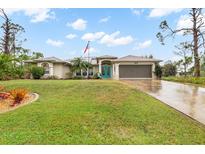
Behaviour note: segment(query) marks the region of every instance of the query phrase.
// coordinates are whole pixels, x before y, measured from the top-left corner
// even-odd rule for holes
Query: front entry
[[[106,78],[111,78],[112,70],[111,72],[112,68],[110,65],[102,65],[102,78],[108,79]]]

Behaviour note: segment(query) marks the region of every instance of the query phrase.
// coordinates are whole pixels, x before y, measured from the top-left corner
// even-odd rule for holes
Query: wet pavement
[[[154,80],[124,80],[122,81],[130,84],[130,85],[134,86],[138,89],[145,92],[154,97],[158,99],[172,107],[180,111],[198,121],[204,124],[205,124],[205,88],[199,87],[197,86],[178,83],[166,81]]]

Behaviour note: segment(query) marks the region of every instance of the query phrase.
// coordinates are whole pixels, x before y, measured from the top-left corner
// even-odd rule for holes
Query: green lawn
[[[185,83],[195,84],[199,86],[205,87],[205,77],[198,77],[200,78],[192,77],[187,77],[189,76],[185,77],[183,76],[179,77],[172,76],[168,77],[163,77],[162,79],[167,81],[171,81]]]
[[[205,127],[180,113],[147,95],[141,92],[131,88],[117,81],[107,80],[85,81],[87,80],[42,80],[38,81],[26,80],[18,80],[14,81],[6,81],[1,83],[9,88],[25,87],[32,91],[40,94],[40,99],[33,103],[8,113],[0,114],[0,144],[205,144]]]

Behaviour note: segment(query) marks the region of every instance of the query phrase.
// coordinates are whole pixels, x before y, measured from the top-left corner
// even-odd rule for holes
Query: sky
[[[25,33],[19,36],[21,39],[26,38],[27,40],[22,46],[36,52],[42,52],[46,58],[47,57],[53,56],[64,59],[70,59],[84,55],[83,52],[88,40],[91,41],[89,53],[92,57],[104,55],[111,55],[120,57],[128,55],[134,55],[143,56],[152,54],[155,58],[163,60],[174,60],[176,56],[173,51],[175,50],[174,45],[178,44],[183,36],[179,34],[173,39],[168,39],[163,47],[155,36],[160,31],[159,27],[160,21],[167,20],[168,24],[173,28],[179,28],[185,25],[190,25],[187,14],[188,14],[188,9],[121,9],[117,8],[113,9],[87,9],[89,8],[71,9],[67,8],[65,9],[5,9],[7,13],[14,23],[17,23],[21,25],[25,28]],[[0,18],[0,25],[4,21]]]

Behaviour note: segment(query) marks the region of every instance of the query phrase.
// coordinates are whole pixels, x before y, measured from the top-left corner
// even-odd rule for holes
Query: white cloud
[[[181,15],[177,23],[176,29],[177,27],[177,29],[186,28],[192,28],[193,24],[191,20],[191,17],[187,15]],[[202,20],[205,24],[205,15],[204,13]],[[182,33],[184,32],[179,32],[180,35],[184,34]],[[205,27],[202,27],[202,29],[205,29]]]
[[[149,15],[149,17],[159,17],[166,16],[172,13],[177,13],[181,11],[182,11],[182,9],[170,8],[160,8],[156,9],[152,9]]]
[[[109,16],[104,18],[103,18],[99,20],[99,23],[103,23],[108,22],[111,17]]]
[[[69,39],[73,39],[77,37],[77,35],[75,34],[70,34],[66,35],[66,38]]]
[[[135,50],[136,50],[148,48],[152,45],[152,40],[146,40],[146,41],[135,44],[137,45],[132,49]]]
[[[59,47],[60,47],[65,43],[59,40],[55,40],[49,39],[45,42],[48,44],[52,46]]]
[[[120,31],[117,31],[113,33],[109,35],[109,34],[104,35],[100,41],[101,44],[104,44],[108,46],[113,46],[126,45],[132,43],[134,39],[133,40],[132,36],[128,35],[130,36],[118,37],[120,35]]]
[[[133,9],[132,7],[131,11],[134,15],[138,16],[142,14],[144,11],[143,9]]]
[[[103,37],[105,34],[104,32],[97,32],[95,33],[88,33],[84,34],[81,38],[83,40],[90,41],[94,41],[99,39]]]
[[[178,20],[176,28],[178,29],[185,28],[191,28],[192,27],[192,23],[190,17],[187,15],[184,15],[180,16],[179,20]],[[182,35],[183,35],[183,32],[182,31],[177,34]]]
[[[31,17],[31,18],[30,22],[37,23],[37,22],[41,22],[45,21],[49,19],[55,19],[55,12],[51,11],[51,9],[47,9],[41,8],[33,9],[34,8],[30,9],[5,9],[5,11],[9,14],[11,14],[19,12],[23,12],[24,14],[25,15]]]
[[[71,23],[67,23],[67,26],[69,26],[76,30],[80,30],[81,31],[86,29],[87,25],[87,21],[83,19],[79,19],[81,18],[78,19],[75,21]]]

